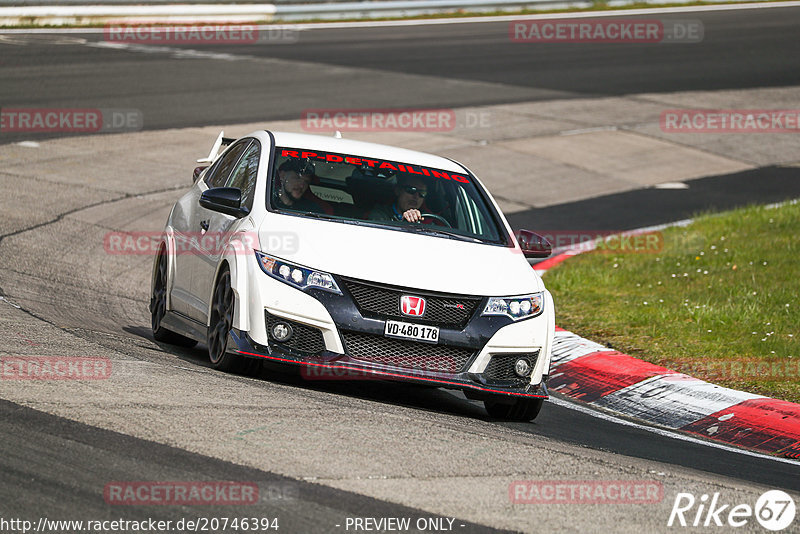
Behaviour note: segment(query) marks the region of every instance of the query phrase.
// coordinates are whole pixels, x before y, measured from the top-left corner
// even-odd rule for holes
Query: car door
[[[201,215],[201,223],[205,222],[206,239],[199,240],[200,249],[193,272],[192,289],[193,293],[203,304],[203,322],[207,317],[208,304],[211,297],[218,265],[231,233],[238,231],[247,231],[252,225],[249,217],[236,217],[200,207],[197,212]],[[224,183],[220,181],[218,187],[235,187],[242,191],[241,206],[246,207],[248,212],[252,209],[261,147],[257,140],[251,139],[242,151],[242,155],[228,175]]]
[[[172,260],[174,267],[170,292],[170,309],[183,315],[189,315],[191,307],[191,274],[189,256],[195,250],[191,240],[194,224],[192,220],[194,210],[193,206],[197,203],[199,186],[196,182],[191,190],[180,198],[175,204],[170,217],[170,224],[173,230],[174,246],[172,254]]]
[[[200,206],[199,201],[203,192],[210,188],[224,186],[243,153],[252,141],[248,138],[231,145],[217,160],[184,198],[186,229],[181,236],[176,235],[176,243],[183,242],[182,248],[176,256],[176,271],[175,282],[181,284],[181,297],[185,302],[185,310],[175,309],[197,321],[206,322],[206,297],[197,292],[195,279],[202,270],[202,265],[206,262],[204,250],[208,247],[204,242],[217,236],[208,234],[210,227],[212,215],[221,215]]]

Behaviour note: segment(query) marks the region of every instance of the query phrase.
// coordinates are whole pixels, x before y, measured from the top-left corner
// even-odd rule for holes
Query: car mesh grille
[[[381,336],[351,332],[343,332],[344,340],[347,354],[354,359],[413,369],[423,372],[428,371],[451,373],[463,372],[474,351],[469,349],[464,349],[442,345],[392,339]]]
[[[325,345],[322,332],[318,329],[293,321],[277,317],[265,312],[267,331],[270,339],[276,343],[302,353],[313,354],[317,354],[325,350]],[[286,342],[278,342],[272,335],[272,327],[279,322],[283,322],[289,324],[293,330],[293,336]]]
[[[345,286],[353,297],[362,315],[376,315],[382,318],[390,317],[408,320],[412,320],[416,323],[455,327],[460,329],[464,328],[480,303],[481,298],[452,295],[437,294],[409,289],[403,289],[366,283],[353,280],[345,280]],[[400,312],[400,297],[403,295],[423,296],[426,300],[426,309],[423,317],[408,317]]]
[[[538,357],[538,352],[531,354],[496,354],[492,356],[486,368],[483,373],[484,377],[491,380],[516,381],[528,381],[528,379],[518,376],[514,370],[516,361],[523,357],[527,358],[532,368],[535,367]]]

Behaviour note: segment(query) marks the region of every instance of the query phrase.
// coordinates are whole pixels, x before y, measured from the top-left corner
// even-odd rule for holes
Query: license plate
[[[429,343],[438,343],[439,331],[438,327],[414,324],[397,321],[387,320],[385,326],[385,336],[412,340]]]

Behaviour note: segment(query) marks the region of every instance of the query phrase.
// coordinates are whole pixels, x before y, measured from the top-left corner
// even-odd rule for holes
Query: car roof
[[[460,165],[446,158],[426,153],[380,144],[326,136],[281,132],[271,132],[275,138],[276,146],[291,148],[303,148],[392,161],[417,165],[459,173],[465,173],[466,169]]]

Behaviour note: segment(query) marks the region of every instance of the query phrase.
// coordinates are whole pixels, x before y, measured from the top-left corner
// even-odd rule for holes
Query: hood
[[[397,230],[392,230],[272,213],[268,213],[259,231],[260,245],[262,252],[308,267],[338,275],[380,283],[432,291],[479,296],[511,296],[542,291],[545,286],[518,249],[501,246],[482,244]]]

